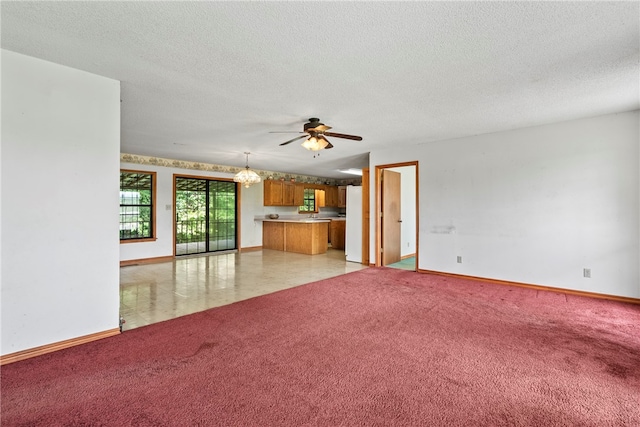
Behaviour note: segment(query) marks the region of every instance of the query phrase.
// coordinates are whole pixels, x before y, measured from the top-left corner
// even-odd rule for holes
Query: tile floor
[[[307,255],[270,250],[266,250],[238,253],[217,254],[193,257],[181,257],[171,262],[121,267],[120,272],[120,312],[125,321],[123,331],[146,325],[296,286],[366,268],[361,264],[345,261],[343,251],[330,249],[325,254]]]

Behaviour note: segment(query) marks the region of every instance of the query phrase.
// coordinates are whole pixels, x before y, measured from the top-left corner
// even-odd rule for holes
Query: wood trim
[[[415,243],[415,259],[416,257],[415,268],[417,272],[419,267],[418,262],[419,258],[418,254],[419,254],[420,241],[419,237],[420,223],[420,209],[419,211],[420,203],[419,174],[419,163],[417,160],[415,163],[415,212],[416,216]]]
[[[381,266],[381,260],[380,262],[381,252],[381,238],[380,240],[381,230],[380,212],[381,206],[381,176],[383,167],[379,166],[375,166],[375,207],[373,213],[375,217],[375,256],[373,260],[373,266]]]
[[[419,269],[419,273],[466,279],[496,284],[521,287],[525,288],[555,292],[600,299],[636,304],[640,304],[640,298],[627,297],[576,290],[554,287],[516,282],[466,275]]]
[[[157,233],[156,229],[157,217],[157,213],[158,211],[156,203],[157,185],[157,171],[140,170],[122,169],[121,167],[120,172],[132,173],[147,174],[151,175],[152,195],[151,194],[152,211],[152,226],[151,237],[147,238],[136,239],[120,240],[120,243],[137,243],[155,241],[157,240]]]
[[[245,247],[238,250],[238,252],[248,252],[259,251],[263,249],[263,247],[261,246],[255,246],[253,247]]]
[[[362,264],[369,265],[370,251],[370,172],[369,168],[363,168],[362,171],[362,214]]]
[[[380,252],[381,242],[380,238],[381,232],[380,212],[381,206],[381,182],[380,177],[384,169],[412,166],[415,167],[415,192],[416,228],[416,235],[415,239],[416,253],[416,271],[418,271],[419,247],[419,203],[419,161],[411,161],[398,163],[377,165],[375,167],[375,235],[375,258],[373,266],[381,266],[381,256]]]
[[[25,350],[1,356],[0,357],[0,365],[3,365],[16,362],[38,356],[90,342],[118,335],[121,333],[119,328],[116,328],[104,331],[79,337],[62,341]]]
[[[417,256],[416,255],[414,252],[413,254],[409,254],[404,256],[401,256],[401,260],[407,259],[413,257]]]
[[[236,182],[236,214],[235,218],[236,222],[235,227],[236,225],[236,247],[239,254],[241,251],[241,244],[242,240],[241,236],[242,228],[242,217],[241,210],[242,190],[243,186],[238,182]]]
[[[376,165],[376,168],[380,168],[384,169],[391,168],[397,168],[411,166],[417,166],[418,162],[419,161],[410,161],[406,162],[402,162],[398,163],[386,164]]]
[[[172,253],[174,257],[176,256],[177,236],[177,229],[176,198],[177,178],[178,174],[173,174],[172,181],[172,215],[171,219],[172,239],[173,244],[172,245]]]
[[[176,258],[172,255],[168,256],[149,258],[129,260],[120,261],[120,267],[135,265],[148,264],[160,263],[165,262],[171,262]]]
[[[153,237],[151,238],[132,239],[120,240],[120,244],[140,243],[147,242],[153,242],[157,241],[157,238]]]

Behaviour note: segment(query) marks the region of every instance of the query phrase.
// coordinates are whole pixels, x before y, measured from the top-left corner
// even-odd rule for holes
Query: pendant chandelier
[[[260,176],[255,172],[249,168],[248,162],[248,158],[249,152],[245,152],[246,158],[246,166],[244,170],[242,170],[235,175],[233,179],[234,181],[242,184],[245,188],[249,188],[253,184],[261,182]]]

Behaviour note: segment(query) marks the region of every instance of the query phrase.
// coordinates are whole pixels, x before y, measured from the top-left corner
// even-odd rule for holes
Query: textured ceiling
[[[366,166],[369,152],[393,147],[409,151],[418,144],[640,108],[639,67],[640,2],[148,2],[0,2],[2,48],[94,73],[121,81],[122,115],[121,152],[244,167],[244,151],[251,151],[249,162],[253,168],[339,178],[347,178],[337,168]],[[268,133],[272,131],[299,131],[309,117],[319,117],[336,132],[363,136],[363,142],[329,138],[336,148],[324,151],[316,158],[297,143],[278,145],[296,135]]]

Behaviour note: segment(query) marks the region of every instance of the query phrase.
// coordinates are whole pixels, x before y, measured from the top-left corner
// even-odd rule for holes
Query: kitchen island
[[[330,219],[304,219],[300,220],[290,219],[265,219],[263,222],[263,248],[313,255],[318,254],[326,253],[328,247],[329,229]]]

